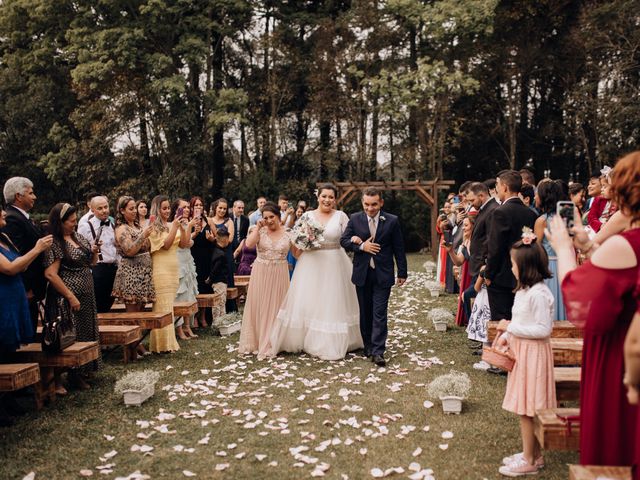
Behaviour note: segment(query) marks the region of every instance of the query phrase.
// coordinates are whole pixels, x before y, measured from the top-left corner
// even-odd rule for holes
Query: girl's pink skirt
[[[549,339],[527,339],[511,335],[509,341],[510,348],[516,358],[514,368],[508,375],[506,391],[502,407],[506,410],[519,415],[534,417],[536,410],[553,408],[557,407],[555,387],[553,354]]]

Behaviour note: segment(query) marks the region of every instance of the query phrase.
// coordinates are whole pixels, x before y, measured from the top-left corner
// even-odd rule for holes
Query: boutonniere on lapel
[[[381,215],[379,218],[380,222],[382,222],[386,221],[386,218],[385,217]]]

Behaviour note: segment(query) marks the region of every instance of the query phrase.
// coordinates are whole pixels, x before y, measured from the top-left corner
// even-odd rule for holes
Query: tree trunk
[[[320,154],[319,177],[321,181],[327,180],[327,161],[329,157],[330,141],[331,125],[329,121],[324,120],[320,123],[319,127],[320,133]]]
[[[378,101],[379,103],[378,93],[375,93],[372,100],[372,116],[371,139],[371,145],[369,173],[368,177],[371,180],[377,180],[377,165],[378,145],[379,123],[379,110]]]
[[[153,171],[151,163],[149,147],[149,140],[147,128],[146,108],[142,99],[138,98],[139,133],[140,139],[141,167],[141,175],[156,175],[159,173]]]
[[[224,127],[218,127],[213,134],[213,157],[212,174],[213,178],[212,195],[216,198],[221,195],[224,182],[224,170],[225,166],[224,147]],[[223,88],[223,39],[221,34],[214,33],[213,38],[214,42],[213,49],[212,67],[213,79],[213,88],[217,93]]]
[[[416,174],[416,163],[418,143],[418,127],[419,123],[418,116],[418,108],[415,106],[411,106],[409,110],[408,140],[409,144],[408,155],[408,169],[407,174],[409,178],[414,178]],[[417,31],[415,26],[411,25],[409,28],[410,50],[410,62],[409,66],[412,71],[417,71]]]

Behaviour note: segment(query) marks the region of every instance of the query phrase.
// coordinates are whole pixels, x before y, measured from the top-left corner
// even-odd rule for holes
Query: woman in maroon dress
[[[475,212],[466,217],[463,221],[463,240],[457,251],[454,251],[453,246],[449,244],[447,251],[452,260],[454,265],[460,267],[459,277],[458,281],[460,289],[458,305],[455,323],[459,326],[466,326],[469,321],[464,311],[463,300],[463,294],[470,285],[471,281],[471,277],[468,271],[468,261],[470,257],[470,241],[475,223]]]
[[[580,463],[584,465],[631,465],[635,462],[637,413],[636,408],[628,403],[623,382],[624,371],[623,344],[637,305],[635,294],[639,270],[640,250],[640,221],[631,222],[631,228],[606,240],[600,247],[589,240],[576,215],[573,243],[562,220],[555,216],[551,223],[551,242],[558,255],[559,274],[568,318],[584,330],[584,339],[580,401]],[[625,156],[618,162],[611,175],[612,198],[626,214],[637,218],[640,213],[640,151]],[[574,245],[583,253],[590,255],[590,259],[577,269]]]

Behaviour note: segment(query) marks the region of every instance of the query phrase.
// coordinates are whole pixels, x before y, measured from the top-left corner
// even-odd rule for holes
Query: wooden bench
[[[173,307],[173,312],[175,317],[188,317],[198,312],[198,301],[187,301],[185,302],[174,302]]]
[[[54,369],[59,368],[65,369],[81,367],[98,358],[100,349],[98,342],[77,342],[57,354],[50,354],[42,351],[41,343],[33,343],[25,345],[13,353],[9,354],[9,358],[21,362],[34,362],[39,365],[41,381],[36,386],[36,404],[38,409],[42,408],[45,400],[48,399],[51,401],[55,400],[55,392]]]
[[[227,289],[227,300],[231,300],[236,299],[239,297],[239,292],[238,288],[234,287],[230,287],[228,288]]]
[[[580,395],[580,391],[581,367],[556,367],[554,370],[554,376],[556,388],[557,401],[569,401],[578,400]]]
[[[113,304],[110,310],[110,312],[126,312],[126,305],[124,304]],[[149,303],[144,306],[143,310],[146,311],[151,311],[153,304]]]
[[[250,280],[250,275],[234,275],[234,285],[238,290],[238,296],[246,295],[248,288]]]
[[[172,312],[110,312],[108,313],[99,313],[97,316],[99,325],[136,325],[145,330],[162,328],[173,323]]]
[[[579,408],[557,408],[551,409],[539,410],[535,412],[534,423],[534,429],[536,437],[543,449],[548,450],[558,450],[577,451],[579,448],[580,426],[579,421],[565,421],[558,416],[575,416],[579,415]]]
[[[631,480],[632,476],[631,467],[611,466],[593,466],[573,465],[569,465],[569,480],[596,480],[600,478],[602,479],[619,480]]]
[[[129,363],[127,362],[135,358],[135,349],[142,336],[141,328],[136,325],[98,325],[99,332],[100,346],[122,346],[124,353],[123,359],[124,363]],[[42,333],[42,327],[37,327],[35,340],[40,342]]]
[[[99,325],[100,343],[103,346],[123,346],[123,362],[126,363],[136,358],[136,348],[142,337],[142,329],[137,325]]]
[[[583,338],[583,331],[570,322],[568,321],[555,321],[551,335],[552,338]],[[497,331],[498,321],[489,321],[487,324],[487,330],[488,340],[492,342],[495,337]]]
[[[37,363],[20,363],[18,364],[0,364],[0,392],[9,392],[18,390],[38,383],[41,380],[39,367]]]
[[[551,345],[554,357],[554,366],[572,366],[581,365],[582,355],[583,339],[573,338],[550,338]]]
[[[223,298],[222,292],[217,293],[207,294],[199,294],[196,298],[199,308],[208,308],[212,307],[219,306]]]

